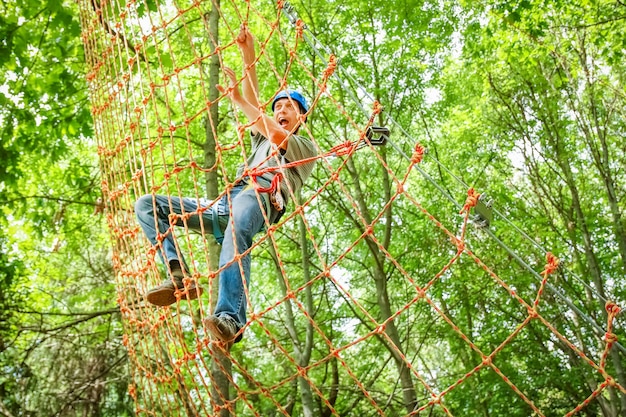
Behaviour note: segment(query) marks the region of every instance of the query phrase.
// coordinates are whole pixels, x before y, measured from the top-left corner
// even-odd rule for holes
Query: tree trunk
[[[385,258],[376,243],[368,236],[366,241],[374,260],[374,268],[373,272],[377,295],[376,299],[380,310],[380,321],[387,323],[384,330],[391,340],[393,345],[384,344],[392,355],[397,367],[401,384],[404,403],[407,412],[412,412],[417,404],[417,397],[410,369],[405,361],[399,333],[393,320],[387,322],[393,314],[387,287],[387,277],[384,270]],[[355,198],[365,221],[370,224],[372,220],[365,197],[362,193],[358,173],[351,159],[347,163],[348,170],[354,182]],[[383,168],[380,172],[384,179],[383,184],[385,196],[389,199],[391,194],[389,180],[387,171]],[[389,229],[394,224],[389,220],[386,224],[384,243],[388,244],[392,238]],[[384,215],[390,220],[391,205]]]
[[[179,398],[185,410],[186,415],[189,417],[195,417],[198,415],[192,402],[190,393],[181,374],[174,371],[171,366],[171,360],[170,353],[167,346],[167,343],[161,340],[159,348],[162,358],[162,362],[168,371],[174,375],[176,383],[176,388],[175,393]]]
[[[573,207],[575,211],[579,230],[583,237],[583,245],[586,258],[596,290],[601,297],[607,299],[601,274],[601,269],[598,263],[596,255],[593,249],[593,244],[590,232],[582,210],[580,198],[577,186],[574,182],[573,175],[568,161],[559,158],[560,165],[571,193]],[[610,395],[612,407],[611,414],[617,415],[613,411],[617,403],[622,401],[613,387],[609,386],[607,389]],[[619,354],[614,350],[614,354],[611,356],[612,360],[618,359],[616,365],[621,368],[619,361]],[[607,320],[608,316],[607,312],[603,309],[603,317]]]
[[[616,184],[612,173],[609,147],[607,141],[607,131],[601,118],[596,99],[595,83],[590,74],[586,58],[586,50],[583,43],[581,47],[581,63],[585,69],[586,81],[589,90],[590,124],[593,124],[595,129],[590,129],[586,123],[579,123],[586,139],[587,145],[593,157],[593,161],[605,187],[611,214],[614,237],[618,245],[622,269],[626,274],[626,232],[616,190]],[[610,355],[619,382],[622,386],[626,386],[626,377],[619,352],[614,349]],[[621,415],[626,417],[626,393],[616,393],[620,398]],[[578,120],[584,120],[582,111]]]
[[[284,304],[285,308],[285,324],[293,346],[296,361],[300,367],[305,367],[309,365],[312,351],[313,339],[313,326],[309,320],[306,324],[306,330],[304,345],[301,340],[296,326],[292,303],[289,298]],[[313,417],[315,414],[313,396],[310,384],[304,377],[299,376],[297,380],[302,404],[302,415],[306,417]],[[299,227],[301,254],[301,263],[303,270],[303,282],[308,282],[310,279],[310,263],[308,257],[308,242],[306,230],[303,220],[299,218]],[[274,246],[270,244],[269,251],[275,262],[276,272],[281,289],[282,296],[286,296],[289,290],[287,281],[284,278]],[[313,313],[313,303],[311,289],[309,285],[304,289],[305,299],[305,308],[311,317]]]
[[[309,282],[311,278],[310,270],[309,253],[309,247],[306,227],[302,218],[298,216],[298,220],[300,242],[303,274],[303,282]],[[313,326],[307,319],[306,326],[305,342],[298,359],[300,366],[305,367],[309,365],[312,352],[314,331]],[[305,416],[313,416],[314,412],[312,391],[308,381],[301,377],[298,377],[299,382],[303,408]],[[307,285],[304,290],[305,296],[305,305],[307,313],[312,320],[314,310],[311,286]],[[301,204],[301,195],[298,193],[298,204]]]
[[[328,402],[331,406],[334,406],[338,397],[339,391],[339,378],[338,359],[334,356],[330,361],[332,382],[331,383],[330,392]],[[319,417],[329,417],[332,415],[332,411],[326,404],[322,403],[320,405],[321,412]]]
[[[209,42],[211,56],[209,66],[209,99],[212,103],[205,120],[205,136],[204,151],[205,159],[204,164],[206,168],[213,168],[205,173],[207,199],[214,200],[219,194],[219,188],[216,164],[216,139],[215,135],[219,121],[218,103],[213,103],[220,95],[216,87],[219,81],[220,67],[219,56],[215,53],[219,42],[220,0],[213,0],[213,6],[209,12]],[[211,395],[214,407],[220,407],[230,400],[230,378],[232,378],[232,364],[226,353],[216,348],[213,352],[211,369],[212,383]],[[208,237],[210,270],[214,271],[218,270],[220,247],[213,238]],[[209,281],[211,303],[210,312],[214,310],[219,289],[217,276],[213,276]],[[230,417],[230,411],[226,408],[220,408],[219,417]]]
[[[507,126],[527,142],[533,151],[525,157],[533,185],[542,192],[536,192],[539,201],[547,200],[559,215],[566,225],[574,257],[580,265],[582,271],[590,276],[597,294],[606,299],[606,294],[602,268],[598,259],[589,217],[585,213],[583,196],[572,167],[572,160],[576,157],[567,147],[570,139],[554,106],[547,105],[552,98],[547,91],[541,90],[541,85],[521,76],[525,88],[516,92],[518,99],[506,94],[490,79],[492,87],[509,112],[514,123]],[[596,117],[597,112],[593,98],[589,104],[582,104],[577,89],[568,89],[568,111],[575,115],[584,141],[607,191],[602,197],[607,197],[611,211],[616,240],[621,254],[624,237],[620,210],[615,204],[617,198],[614,187],[614,182],[610,174],[607,145],[603,140],[603,132]],[[559,189],[553,197],[549,181],[542,177],[537,167],[541,163],[550,164],[554,173],[564,182],[571,201],[568,205]],[[545,162],[537,162],[532,154],[538,150],[534,139],[529,136],[526,115],[528,111],[541,122],[544,142],[539,143]],[[613,387],[608,387],[610,402],[597,399],[601,404],[603,414],[609,416],[617,415],[616,407],[625,403],[626,397],[618,393]],[[611,359],[615,367],[617,379],[623,384],[624,373],[619,352],[614,349],[611,353]],[[537,71],[554,91],[558,90],[552,83],[555,71],[552,66],[547,69],[538,68]],[[557,66],[556,71],[563,71],[569,79],[575,79],[568,67],[568,62],[556,55]],[[587,294],[587,303],[592,309],[597,307],[597,296]],[[599,138],[597,138],[586,119],[589,113],[594,119]],[[547,217],[552,219],[551,210],[542,203]],[[592,391],[597,384],[591,383],[587,378],[587,383]],[[602,307],[602,315],[606,324],[607,314]],[[587,88],[592,80],[587,79]],[[564,204],[559,204],[559,195]]]

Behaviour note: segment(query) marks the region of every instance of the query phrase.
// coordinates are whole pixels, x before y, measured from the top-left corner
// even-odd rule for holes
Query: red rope
[[[282,180],[282,173],[278,172],[273,177],[269,186],[265,187],[260,186],[257,181],[258,177],[263,175],[255,172],[250,172],[250,175],[254,182],[256,190],[261,193],[276,193],[279,189],[279,185]]]
[[[234,2],[222,2],[219,21],[225,36],[211,54],[196,49],[198,34],[206,35],[203,4],[197,1],[181,9],[165,7],[158,2],[140,18],[134,0],[117,8],[93,8],[90,0],[81,1],[81,17],[94,122],[106,219],[113,241],[113,262],[124,329],[123,344],[128,351],[132,379],[127,391],[136,404],[137,415],[179,415],[184,406],[190,415],[217,415],[221,410],[261,416],[257,405],[264,402],[281,415],[290,415],[284,399],[292,386],[302,382],[334,416],[342,409],[331,401],[327,381],[321,381],[319,374],[334,362],[340,370],[342,387],[353,386],[350,395],[362,397],[361,407],[371,414],[387,415],[391,403],[402,401],[401,391],[379,393],[361,364],[380,360],[366,356],[377,343],[386,349],[397,368],[380,370],[389,380],[398,377],[392,373],[401,368],[424,395],[409,416],[437,408],[437,413],[450,416],[458,414],[451,394],[484,371],[492,373],[537,417],[552,411],[523,385],[509,377],[506,365],[511,345],[533,323],[577,357],[600,383],[580,404],[576,404],[566,415],[578,414],[609,388],[625,394],[607,360],[618,339],[613,325],[621,307],[611,302],[606,304],[607,327],[601,351],[593,355],[580,348],[538,308],[550,276],[558,270],[559,260],[549,252],[534,299],[497,273],[504,269],[490,266],[473,252],[468,239],[471,209],[479,202],[480,192],[468,189],[459,232],[457,214],[444,212],[436,215],[416,198],[421,189],[411,177],[412,167],[422,162],[427,149],[415,143],[409,164],[389,161],[390,153],[381,153],[367,139],[367,132],[384,108],[376,101],[368,120],[355,119],[333,93],[332,83],[338,68],[337,57],[329,54],[327,67],[315,75],[299,53],[306,28],[302,20],[297,20],[293,33],[279,23],[284,2],[279,0],[273,16],[247,0],[244,7]],[[316,86],[311,102],[312,110],[324,105],[345,121],[346,131],[358,132],[358,136],[328,148],[319,142],[305,123],[300,132],[313,140],[320,155],[275,167],[245,170],[259,193],[275,193],[285,186],[294,205],[274,226],[265,217],[266,229],[247,250],[222,267],[212,264],[208,232],[198,239],[190,233],[189,223],[213,207],[205,205],[192,212],[170,215],[168,229],[158,234],[156,246],[147,244],[131,212],[136,196],[147,193],[169,195],[171,202],[186,195],[199,201],[205,195],[203,183],[207,173],[220,173],[225,186],[218,198],[226,197],[232,210],[230,191],[235,184],[226,175],[234,157],[246,159],[246,130],[251,124],[233,112],[237,128],[224,133],[208,111],[222,100],[222,110],[230,106],[222,96],[210,99],[208,81],[202,69],[214,57],[224,66],[235,60],[238,26],[251,20],[265,29],[256,41],[258,53],[255,65],[265,65],[280,88],[292,86],[296,71],[303,84]],[[266,291],[277,280],[254,276],[253,287],[244,294],[250,309],[243,343],[256,359],[210,339],[201,324],[212,302],[220,272],[234,264],[243,272],[242,257],[273,248],[277,277],[285,286]],[[456,277],[468,273],[477,275],[477,281],[500,288],[503,298],[492,302],[516,303],[522,316],[493,347],[461,323],[442,303],[441,292],[449,291]],[[432,378],[409,349],[415,336],[408,327],[400,344],[391,332],[401,322],[410,327],[424,308],[479,360],[452,378]],[[179,291],[177,304],[159,310],[142,302],[146,290],[160,281],[158,255],[166,236],[174,237],[178,253],[189,259],[191,281],[210,288],[199,302],[187,301]],[[387,317],[371,305],[368,281],[355,286],[356,271],[344,266],[350,262],[380,263],[389,275],[379,278],[407,297],[393,300],[393,309]],[[357,188],[348,170],[352,158],[361,158],[387,176],[389,196],[368,206],[354,196],[356,192],[376,194],[379,190]],[[435,243],[427,267],[406,260],[413,251],[380,231],[393,223],[393,234],[405,232],[403,225],[422,219],[427,226],[422,232]],[[281,170],[316,161],[316,189],[307,188],[299,204]],[[305,279],[304,269],[281,248],[295,233],[296,225],[302,225],[311,248],[309,277]],[[315,352],[306,364],[296,352],[302,345],[299,335],[285,335],[284,314],[287,310],[313,336]],[[216,162],[209,167],[200,166],[194,146],[199,128],[206,122],[216,141]],[[218,393],[208,401],[215,369],[227,376],[234,398]],[[325,303],[347,309],[353,316],[330,322],[318,321]],[[342,200],[338,206],[349,210],[349,224],[336,225],[337,213],[324,211],[331,199]],[[286,62],[276,65],[273,60],[274,42],[286,49]],[[281,362],[269,376],[260,372],[264,361],[275,361],[277,352]],[[232,374],[209,358],[220,354],[228,358]],[[313,310],[307,305],[310,294],[323,294]],[[274,175],[268,186],[259,186],[258,176]],[[363,246],[374,255],[362,260]],[[271,97],[260,105],[263,111],[270,105]],[[116,36],[104,28],[103,21],[115,30]],[[178,50],[183,41],[187,46],[183,54]],[[367,146],[362,157],[354,152]],[[353,321],[358,323],[355,330],[348,329]]]

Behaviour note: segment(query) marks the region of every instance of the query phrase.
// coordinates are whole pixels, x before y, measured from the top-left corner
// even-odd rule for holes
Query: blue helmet
[[[309,108],[306,98],[299,92],[295,90],[291,90],[283,90],[278,93],[275,97],[272,103],[272,111],[274,111],[275,103],[279,100],[285,98],[290,98],[299,104],[304,113],[308,112]]]

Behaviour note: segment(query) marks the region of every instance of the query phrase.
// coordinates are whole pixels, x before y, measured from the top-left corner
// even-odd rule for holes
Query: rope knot
[[[542,274],[548,275],[556,271],[559,265],[559,259],[554,255],[550,252],[549,251],[546,255],[546,259],[547,263]]]
[[[376,100],[373,104],[372,112],[372,116],[374,116],[382,112],[383,108],[381,104],[377,101]]]
[[[250,176],[253,180],[256,188],[258,192],[263,193],[274,193],[279,189],[279,185],[282,179],[282,173],[278,172],[274,175],[270,184],[268,187],[261,187],[257,182],[257,177],[261,176],[262,174],[255,172],[250,172]]]
[[[453,237],[450,237],[451,243],[455,245],[456,246],[458,251],[461,252],[465,249],[465,245],[464,241],[460,239],[455,236],[451,236]]]
[[[415,164],[421,163],[423,159],[425,152],[425,148],[419,143],[417,143],[414,148],[413,154],[411,158],[412,163]]]
[[[330,154],[334,153],[337,156],[342,156],[346,155],[351,152],[354,148],[355,146],[353,142],[347,141],[346,141],[332,148],[329,152]],[[336,178],[333,179],[336,180]]]
[[[609,315],[616,316],[620,313],[621,309],[617,304],[611,301],[607,301],[605,305],[606,310]]]
[[[531,319],[535,319],[539,317],[539,315],[536,309],[537,308],[538,300],[536,300],[534,304],[535,308],[528,306],[527,309],[528,314]]]
[[[324,70],[323,75],[324,79],[328,79],[335,71],[337,66],[337,61],[335,55],[331,54],[329,58],[328,65],[326,69]]]
[[[301,19],[297,19],[296,23],[295,24],[296,34],[296,38],[301,38],[303,34],[303,29],[304,31],[305,24]]]
[[[476,192],[473,187],[468,190],[468,196],[464,205],[460,212],[461,214],[465,212],[469,212],[471,208],[475,206],[477,203],[480,196],[480,193]]]
[[[137,397],[135,396],[137,395],[136,388],[134,384],[129,384],[128,389],[128,393],[132,398],[136,400]]]
[[[170,213],[168,216],[169,223],[172,225],[176,225],[178,222],[179,218],[181,218],[181,216],[175,213]]]
[[[615,343],[618,339],[616,333],[606,332],[605,336],[605,340],[607,344],[611,345]]]

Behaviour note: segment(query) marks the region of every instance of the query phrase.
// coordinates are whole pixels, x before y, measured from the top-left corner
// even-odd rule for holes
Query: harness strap
[[[220,227],[219,220],[219,214],[218,205],[220,204],[221,200],[215,202],[212,207],[212,224],[213,234],[218,244],[222,244],[224,237]]]
[[[251,177],[257,186],[257,190],[261,193],[269,193],[278,191],[280,182],[282,179],[282,173],[277,172],[272,179],[270,185],[266,187],[262,187],[257,183],[258,178],[268,181],[261,175],[257,175],[251,174]]]
[[[259,178],[268,182],[270,182],[261,175],[255,175],[254,173],[250,175],[254,183],[256,189],[259,193],[266,194],[272,206],[279,212],[284,211],[285,205],[285,201],[280,188],[280,184],[282,180],[282,173],[277,172],[272,179],[270,184],[266,187],[262,187],[258,182]],[[271,211],[267,210],[268,216]]]
[[[259,175],[260,179],[269,184],[267,187],[262,187],[257,181],[257,176],[252,176],[254,184],[261,196],[265,211],[268,216],[271,216],[271,210],[273,203],[272,195],[278,191],[279,194],[280,173],[273,178],[271,182]],[[222,233],[219,221],[219,205],[223,203],[221,199],[214,203],[211,209],[212,211],[212,224],[213,234],[217,243],[221,245],[224,239],[224,234]],[[246,188],[254,186],[251,183]],[[282,214],[279,209],[280,214],[278,217],[279,219]]]
[[[272,194],[276,192],[279,187],[280,179],[280,173],[276,174],[271,182],[261,175],[257,176],[251,175],[253,183],[251,186],[254,186],[259,193],[263,202],[265,211],[268,217],[271,216],[272,200]],[[259,182],[259,178],[263,182],[269,184],[267,187],[262,187]]]

